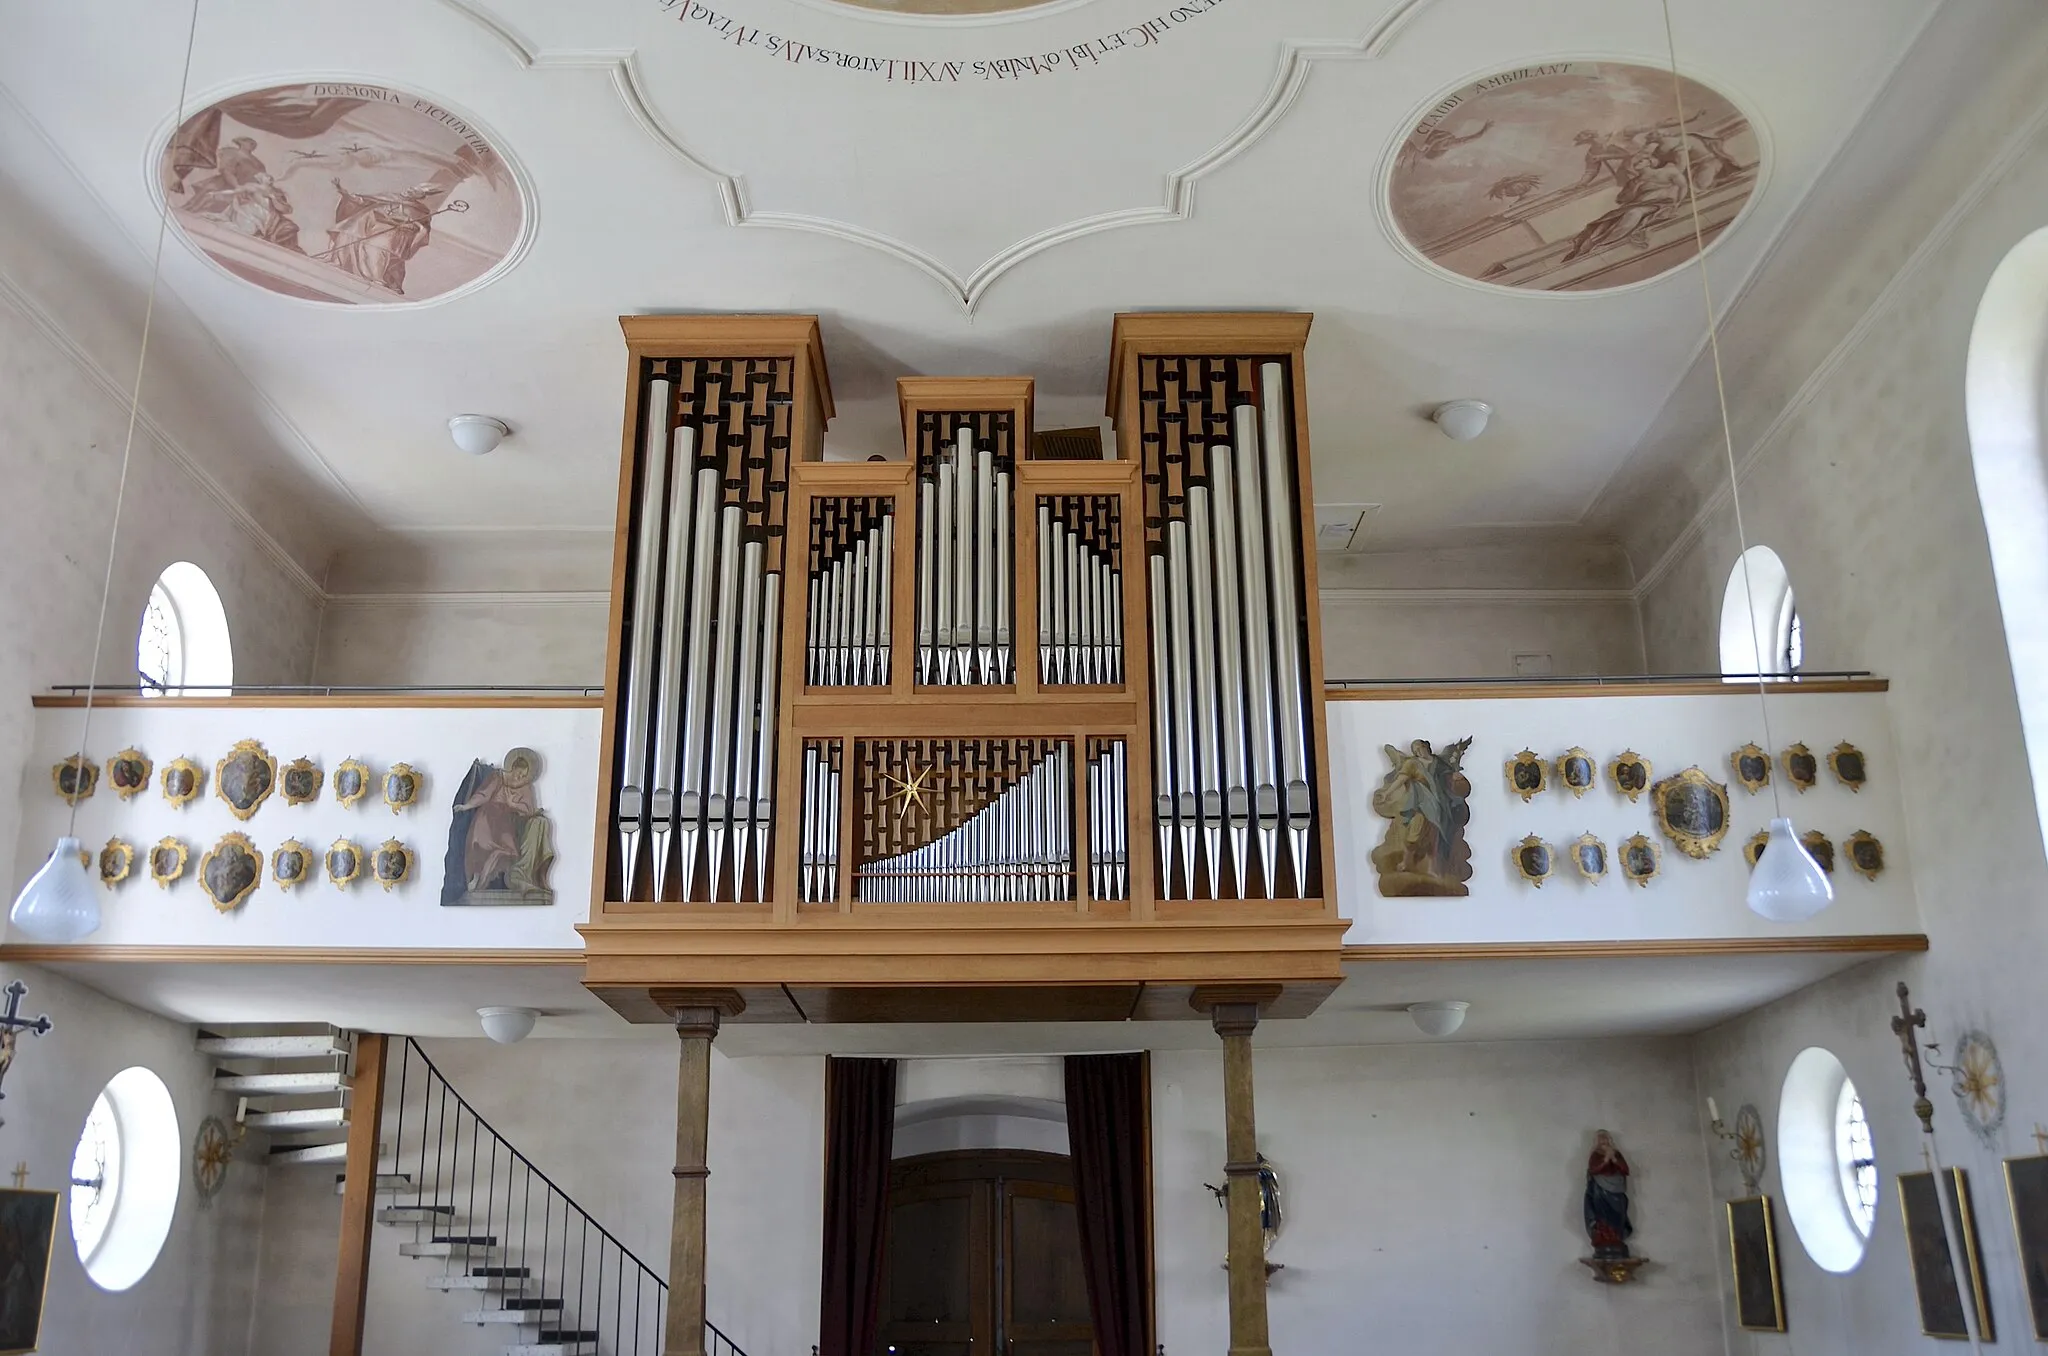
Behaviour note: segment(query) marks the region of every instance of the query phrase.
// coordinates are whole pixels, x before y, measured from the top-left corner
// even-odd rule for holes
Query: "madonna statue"
[[[1588,1162],[1584,1202],[1584,1220],[1597,1260],[1629,1258],[1628,1239],[1634,1230],[1629,1215],[1629,1165],[1606,1129],[1596,1131],[1595,1145]]]

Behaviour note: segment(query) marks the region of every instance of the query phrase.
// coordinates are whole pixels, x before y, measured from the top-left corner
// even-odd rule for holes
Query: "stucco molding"
[[[663,119],[646,93],[635,52],[606,49],[545,51],[485,9],[479,0],[440,0],[441,4],[477,25],[526,69],[579,68],[604,71],[634,121],[691,168],[713,182],[728,226],[789,229],[824,235],[886,254],[928,275],[945,289],[969,316],[994,282],[1026,261],[1066,243],[1126,227],[1183,222],[1193,217],[1197,183],[1247,152],[1275,128],[1297,100],[1316,61],[1377,60],[1414,17],[1436,0],[1400,0],[1359,39],[1283,39],[1279,62],[1264,94],[1241,122],[1212,147],[1165,176],[1162,202],[1152,205],[1119,209],[1069,221],[1013,242],[964,275],[912,244],[849,221],[808,214],[757,209],[750,201],[744,175],[714,166]]]

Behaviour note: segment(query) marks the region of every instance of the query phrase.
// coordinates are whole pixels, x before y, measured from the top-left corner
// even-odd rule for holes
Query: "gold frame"
[[[100,774],[100,766],[80,753],[64,758],[52,766],[51,773],[53,790],[59,799],[72,806],[91,798],[96,791]],[[76,769],[84,778],[83,789],[71,794],[65,791],[63,785],[63,774],[68,769]]]
[[[1816,786],[1818,781],[1818,763],[1811,751],[1803,742],[1796,742],[1781,752],[1780,759],[1787,780],[1802,794]],[[1794,759],[1802,759],[1813,766],[1811,775],[1802,779],[1794,765]]]
[[[1742,854],[1749,867],[1754,870],[1769,840],[1769,830],[1759,830],[1743,845]]]
[[[1781,1268],[1776,1248],[1773,1200],[1767,1193],[1726,1201],[1725,1208],[1736,1314],[1739,1328],[1746,1331],[1774,1332],[1783,1333],[1788,1331],[1782,1284]],[[1769,1267],[1775,1324],[1768,1326],[1752,1324],[1743,1321],[1741,1294],[1742,1266],[1736,1242],[1736,1207],[1748,1205],[1759,1207],[1763,1225],[1766,1261]]]
[[[261,885],[265,861],[263,855],[246,835],[236,831],[225,834],[201,857],[197,877],[201,889],[219,912],[230,913],[239,907]],[[224,850],[233,847],[247,851],[255,863],[255,871],[249,883],[226,901],[214,895],[207,874],[211,862]]]
[[[1556,767],[1559,783],[1574,794],[1575,799],[1581,798],[1597,785],[1599,777],[1599,764],[1590,752],[1581,747],[1574,745],[1558,758]],[[1587,769],[1586,778],[1583,784],[1574,784],[1567,769],[1574,761],[1582,761]]]
[[[392,837],[373,850],[372,865],[372,877],[387,893],[395,886],[409,882],[417,862],[417,853],[406,844]],[[377,863],[386,852],[399,852],[405,865],[398,876],[387,879],[378,868]]]
[[[1715,781],[1696,765],[1654,784],[1651,788],[1653,817],[1664,834],[1687,856],[1701,861],[1717,850],[1730,828],[1731,807],[1726,786]],[[1665,800],[1667,789],[1676,785],[1705,788],[1720,807],[1721,824],[1718,830],[1706,835],[1700,835],[1678,829],[1668,820]]]
[[[1539,889],[1545,881],[1555,874],[1555,848],[1535,834],[1529,834],[1512,848],[1511,857],[1522,879]],[[1541,848],[1543,853],[1543,870],[1539,872],[1531,870],[1524,856],[1533,848]]]
[[[174,836],[167,835],[150,848],[147,859],[151,878],[161,889],[167,889],[185,876],[189,866],[190,849],[182,840]],[[176,870],[168,875],[157,871],[157,853],[169,850],[176,852]]]
[[[308,757],[301,756],[284,765],[280,773],[278,789],[288,807],[316,801],[324,785],[325,777],[324,771]],[[291,793],[288,779],[294,772],[309,772],[313,778],[311,791],[303,796],[296,796]]]
[[[1618,845],[1619,869],[1624,879],[1644,888],[1661,874],[1661,850],[1656,841],[1638,831]],[[1630,853],[1636,847],[1647,847],[1651,854],[1651,870],[1639,875],[1632,870],[1630,864]]]
[[[342,761],[337,767],[334,774],[334,799],[345,808],[352,808],[369,795],[372,784],[378,781],[370,767],[359,759],[351,757]],[[361,779],[359,789],[352,795],[344,794],[341,787],[342,774],[351,771],[358,773]]]
[[[1629,748],[1609,762],[1607,769],[1608,778],[1617,792],[1626,795],[1631,804],[1636,803],[1641,794],[1648,790],[1653,774],[1652,763]],[[1640,769],[1639,784],[1632,788],[1624,783],[1621,773],[1623,768]]]
[[[1806,831],[1800,838],[1801,843],[1827,875],[1833,876],[1836,864],[1836,849],[1832,841],[1818,829]]]
[[[180,756],[165,765],[159,772],[159,786],[164,799],[174,808],[181,809],[202,794],[206,783],[206,773],[204,768],[187,757]],[[191,791],[183,795],[173,794],[170,785],[171,774],[175,771],[190,772],[192,779]]]
[[[107,888],[112,889],[127,881],[131,876],[134,864],[135,850],[131,844],[117,836],[110,838],[100,851],[97,860],[99,882]],[[114,853],[120,862],[119,871],[110,875],[107,869],[107,856]]]
[[[46,1309],[50,1279],[53,1268],[55,1242],[61,1222],[62,1202],[60,1192],[20,1187],[0,1187],[0,1199],[10,1196],[38,1196],[51,1198],[51,1209],[49,1249],[45,1259],[43,1292],[38,1301],[36,1324],[36,1346],[0,1349],[0,1356],[24,1356],[39,1350],[44,1336],[42,1329]]]
[[[1610,868],[1610,854],[1605,842],[1589,830],[1572,843],[1571,859],[1580,876],[1591,884],[1597,884],[1605,878]],[[1598,848],[1600,853],[1600,870],[1596,872],[1587,870],[1580,851],[1589,846]]]
[[[270,866],[272,883],[282,892],[289,892],[310,879],[312,864],[309,851],[304,844],[295,838],[289,838],[282,843],[271,853]],[[278,869],[278,859],[287,852],[296,852],[302,859],[302,872],[295,878],[286,878]]]
[[[1885,870],[1884,847],[1880,840],[1866,831],[1859,829],[1844,839],[1841,845],[1841,855],[1852,870],[1873,882]],[[1866,868],[1857,858],[1856,848],[1866,844],[1875,848],[1877,860],[1874,866]]]
[[[2040,1342],[2048,1342],[2048,1270],[2043,1269],[2040,1259],[2048,1256],[2048,1230],[2033,1241],[2034,1257],[2030,1258],[2029,1241],[2021,1227],[2021,1211],[2013,1175],[2014,1165],[2039,1164],[2048,1173],[2048,1154],[2011,1157],[2002,1161],[2008,1197],[2009,1216],[2013,1225],[2016,1254],[2021,1263],[2025,1281],[2024,1296],[2034,1338]],[[2039,1293],[2034,1291],[2034,1281],[2037,1275],[2044,1278]]]
[[[1970,1196],[1967,1169],[1951,1166],[1948,1171],[1953,1177],[1956,1226],[1961,1238],[1963,1256],[1969,1271],[1970,1295],[1961,1294],[1961,1277],[1957,1278],[1959,1307],[1973,1304],[1977,1317],[1978,1335],[1983,1343],[1996,1343],[1996,1332],[1982,1268],[1980,1240]],[[1931,1171],[1922,1171],[1898,1174],[1896,1179],[1902,1222],[1905,1231],[1909,1266],[1914,1277],[1915,1297],[1924,1336],[1952,1340],[1970,1340],[1970,1332],[1937,1332],[1928,1328],[1925,1308],[1920,1302],[1919,1266],[1912,1244],[1913,1221],[1905,1184],[1908,1179],[1933,1178]],[[1937,1186],[1936,1219],[1940,1218]],[[1964,1328],[1969,1326],[1966,1312]]]
[[[1861,786],[1867,783],[1868,777],[1867,757],[1859,748],[1843,740],[1827,756],[1828,766],[1839,782],[1855,793],[1860,793]],[[1840,761],[1846,755],[1853,755],[1863,775],[1853,780],[1842,773]]]
[[[336,888],[346,890],[360,877],[363,863],[363,851],[360,844],[345,836],[337,838],[322,854],[322,870],[326,877]],[[347,875],[337,875],[333,869],[332,856],[335,852],[345,847],[354,853],[355,866]]]
[[[1510,793],[1520,796],[1525,804],[1531,802],[1534,797],[1547,791],[1549,786],[1549,762],[1539,757],[1532,749],[1526,748],[1503,763],[1504,775]],[[1535,769],[1536,783],[1532,788],[1526,788],[1518,782],[1518,773],[1527,768]]]
[[[385,803],[395,814],[418,804],[424,790],[424,776],[406,762],[398,762],[389,767],[379,781],[382,797]],[[412,794],[401,800],[393,799],[391,792],[391,780],[395,776],[409,779]]]
[[[1730,765],[1735,778],[1751,794],[1757,794],[1770,782],[1772,759],[1767,751],[1750,742],[1730,754]],[[1762,767],[1761,775],[1754,778],[1744,774],[1745,761],[1759,762]]]
[[[107,760],[105,767],[106,781],[121,801],[126,802],[144,793],[148,789],[154,770],[154,764],[145,753],[131,746],[123,749]],[[141,775],[133,789],[124,789],[114,780],[113,771],[116,763],[135,762],[141,764]]]
[[[227,754],[217,761],[214,770],[214,787],[216,795],[239,821],[248,822],[277,789],[278,771],[276,758],[257,739],[245,739],[236,742]],[[252,756],[265,766],[269,773],[269,784],[246,809],[238,806],[228,797],[225,788],[224,770],[229,762],[244,755]]]

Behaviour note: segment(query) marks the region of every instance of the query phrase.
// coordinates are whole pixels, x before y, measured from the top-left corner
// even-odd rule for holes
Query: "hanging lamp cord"
[[[1762,639],[1757,630],[1757,611],[1749,550],[1738,481],[1738,471],[1720,347],[1714,294],[1705,261],[1706,243],[1690,150],[1681,155],[1695,243],[1696,271],[1700,281],[1709,349],[1720,417],[1732,509],[1741,552],[1738,563],[1742,576],[1767,759],[1775,748],[1762,655]],[[1670,0],[1661,0],[1675,107],[1681,133],[1687,123]],[[1774,777],[1770,780],[1774,818],[1784,818],[1779,782]]]
[[[121,517],[130,474],[145,369],[151,337],[170,212],[167,196],[160,209],[128,418],[115,495],[100,607],[89,671],[77,759],[81,769],[85,763],[95,705],[97,681],[121,532]],[[200,0],[193,0],[173,125],[173,138],[184,122],[184,109],[188,94]],[[65,837],[75,837],[80,796],[71,802]]]

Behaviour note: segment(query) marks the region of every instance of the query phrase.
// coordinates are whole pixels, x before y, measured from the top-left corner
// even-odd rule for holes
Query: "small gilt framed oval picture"
[[[198,875],[201,887],[219,912],[226,913],[238,908],[261,883],[264,860],[251,841],[240,832],[230,832],[222,837],[201,859]]]
[[[149,850],[148,865],[151,878],[161,888],[167,888],[184,876],[189,859],[189,850],[182,840],[167,835]]]
[[[410,879],[414,864],[414,854],[405,844],[395,839],[388,839],[374,851],[372,863],[373,876],[386,892]]]
[[[1846,741],[1838,744],[1828,756],[1828,764],[1839,782],[1853,792],[1860,792],[1861,787],[1867,780],[1866,758],[1860,749]]]
[[[246,739],[237,742],[228,754],[217,762],[214,774],[216,796],[225,803],[237,820],[248,821],[273,792],[277,777],[277,762],[257,739]]]
[[[285,765],[282,770],[280,789],[286,804],[292,806],[314,802],[318,797],[325,777],[322,769],[310,759],[302,756]]]
[[[199,796],[203,786],[205,774],[203,768],[192,760],[182,756],[166,764],[159,775],[160,787],[164,799],[174,808],[181,808]]]
[[[274,850],[271,859],[271,879],[281,891],[289,891],[305,882],[311,869],[311,859],[309,850],[297,839],[289,839]]]
[[[1526,803],[1546,790],[1548,785],[1548,763],[1531,750],[1526,748],[1505,763],[1504,773],[1509,789]]]
[[[1815,756],[1804,743],[1800,742],[1792,745],[1783,751],[1781,760],[1787,780],[1802,794],[1817,784],[1818,762]]]
[[[1885,866],[1884,851],[1881,841],[1866,831],[1858,830],[1845,839],[1842,845],[1843,853],[1852,869],[1873,882],[1883,871]]]
[[[1660,872],[1661,851],[1656,843],[1641,833],[1637,833],[1620,843],[1620,872],[1626,880],[1645,888]]]
[[[1836,862],[1835,846],[1820,830],[1811,830],[1801,835],[1800,842],[1824,871],[1830,875],[1834,873]]]
[[[1597,777],[1597,764],[1590,753],[1585,749],[1575,746],[1564,753],[1557,762],[1557,774],[1562,785],[1571,791],[1575,798],[1581,797],[1594,787]]]
[[[363,864],[361,848],[353,841],[344,837],[336,840],[324,853],[324,866],[328,880],[339,889],[347,889],[360,876]]]
[[[1717,850],[1729,827],[1729,803],[1726,788],[1713,780],[1698,767],[1689,767],[1680,773],[1657,782],[1652,792],[1652,812],[1666,835],[1688,857],[1702,860]]]
[[[1608,872],[1607,848],[1603,841],[1593,833],[1588,832],[1575,841],[1572,847],[1572,860],[1581,877],[1590,883],[1598,884]]]
[[[368,794],[373,780],[371,769],[366,764],[355,758],[348,758],[337,767],[333,777],[333,798],[344,807],[352,808]]]
[[[1744,845],[1742,850],[1743,856],[1750,868],[1754,869],[1764,852],[1769,842],[1769,830],[1758,830]]]
[[[1771,759],[1767,752],[1752,742],[1735,751],[1730,757],[1731,767],[1736,780],[1751,794],[1756,794],[1769,783],[1771,772]]]
[[[1551,876],[1554,870],[1554,853],[1551,845],[1532,833],[1515,846],[1514,858],[1517,869],[1523,880],[1538,888]]]
[[[1651,763],[1632,750],[1627,750],[1615,757],[1608,765],[1608,777],[1616,791],[1624,795],[1633,803],[1649,787],[1652,770]]]
[[[130,879],[136,854],[133,846],[119,838],[110,838],[98,855],[98,871],[100,882],[110,890]]]
[[[96,790],[99,774],[98,765],[81,755],[72,755],[52,767],[52,781],[56,795],[68,804],[75,805],[91,797]]]
[[[141,751],[132,747],[120,751],[106,763],[106,774],[108,783],[122,801],[131,800],[147,789],[153,770],[151,760]]]
[[[392,766],[383,777],[383,800],[396,813],[411,807],[417,803],[421,792],[422,776],[406,762],[400,762]]]

